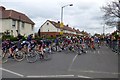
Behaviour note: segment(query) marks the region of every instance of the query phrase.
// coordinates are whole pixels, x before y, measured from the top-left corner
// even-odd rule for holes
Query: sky
[[[33,31],[37,32],[38,30],[45,21],[48,20],[56,21],[57,22],[61,20],[61,7],[69,4],[73,4],[73,6],[67,6],[63,8],[63,19],[64,25],[68,25],[73,28],[79,29],[81,31],[85,31],[92,34],[97,33],[102,34],[103,32],[103,26],[105,26],[105,33],[109,33],[113,32],[116,28],[109,28],[109,26],[104,25],[104,21],[103,21],[102,17],[104,13],[102,12],[101,7],[104,6],[112,0],[0,0],[0,6],[3,6],[7,8],[5,9],[12,9],[25,14],[34,22],[35,22],[35,30]]]

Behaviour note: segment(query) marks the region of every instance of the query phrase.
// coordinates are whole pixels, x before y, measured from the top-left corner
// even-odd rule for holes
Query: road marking
[[[96,73],[109,74],[116,74],[114,75],[119,74],[120,74],[120,73],[114,72],[107,72],[99,71],[87,70],[89,71],[81,70],[72,70],[74,69],[70,70],[70,71],[81,72],[92,73]]]
[[[73,59],[72,63],[73,63],[78,55],[76,55]]]
[[[34,76],[30,75],[32,76],[27,76],[25,77],[32,78],[41,78],[54,77],[74,77],[74,75],[46,75]]]
[[[77,76],[80,78],[93,78],[91,77],[79,75]]]
[[[98,51],[98,54],[100,54],[100,51]]]
[[[21,77],[24,77],[24,75],[14,72],[13,71],[2,68],[0,68],[1,70],[14,74]]]
[[[71,68],[74,62],[78,55],[79,54],[76,54],[72,61],[72,62],[69,67],[68,70],[68,71],[72,69]]]

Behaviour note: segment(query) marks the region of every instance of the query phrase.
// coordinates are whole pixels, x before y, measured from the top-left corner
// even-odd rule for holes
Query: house
[[[76,30],[74,27],[73,29],[76,33],[76,35],[80,36],[84,35],[79,31],[79,29]]]
[[[40,28],[38,32],[39,35],[44,36],[42,35],[47,36],[55,36],[60,35],[61,29],[63,30],[64,35],[71,35],[72,36],[80,34],[77,32],[80,32],[78,28],[78,30],[72,28],[67,25],[63,25],[65,26],[62,28],[60,28],[60,21],[56,22],[55,21],[47,20]]]
[[[2,6],[0,6],[0,16],[1,14],[0,19],[0,24],[1,22],[0,29],[1,27],[0,32],[0,34],[5,32],[8,31],[9,31],[10,35],[16,36],[20,33],[22,35],[26,35],[26,36],[30,34],[33,34],[34,32],[34,27],[35,23],[29,18],[27,18],[29,17],[24,14],[19,12],[18,12],[14,10],[6,10],[6,8]]]

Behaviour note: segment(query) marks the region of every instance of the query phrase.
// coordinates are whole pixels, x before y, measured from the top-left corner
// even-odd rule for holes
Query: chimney
[[[60,24],[60,21],[57,22]]]
[[[68,23],[66,26],[69,27]]]
[[[76,29],[74,28],[73,28],[74,30]]]
[[[6,8],[2,6],[0,6],[0,11],[4,11]]]
[[[80,31],[78,28],[77,31]]]

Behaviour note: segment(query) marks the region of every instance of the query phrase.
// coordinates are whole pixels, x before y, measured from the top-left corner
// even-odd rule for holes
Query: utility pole
[[[103,35],[105,35],[105,23],[103,26]]]

